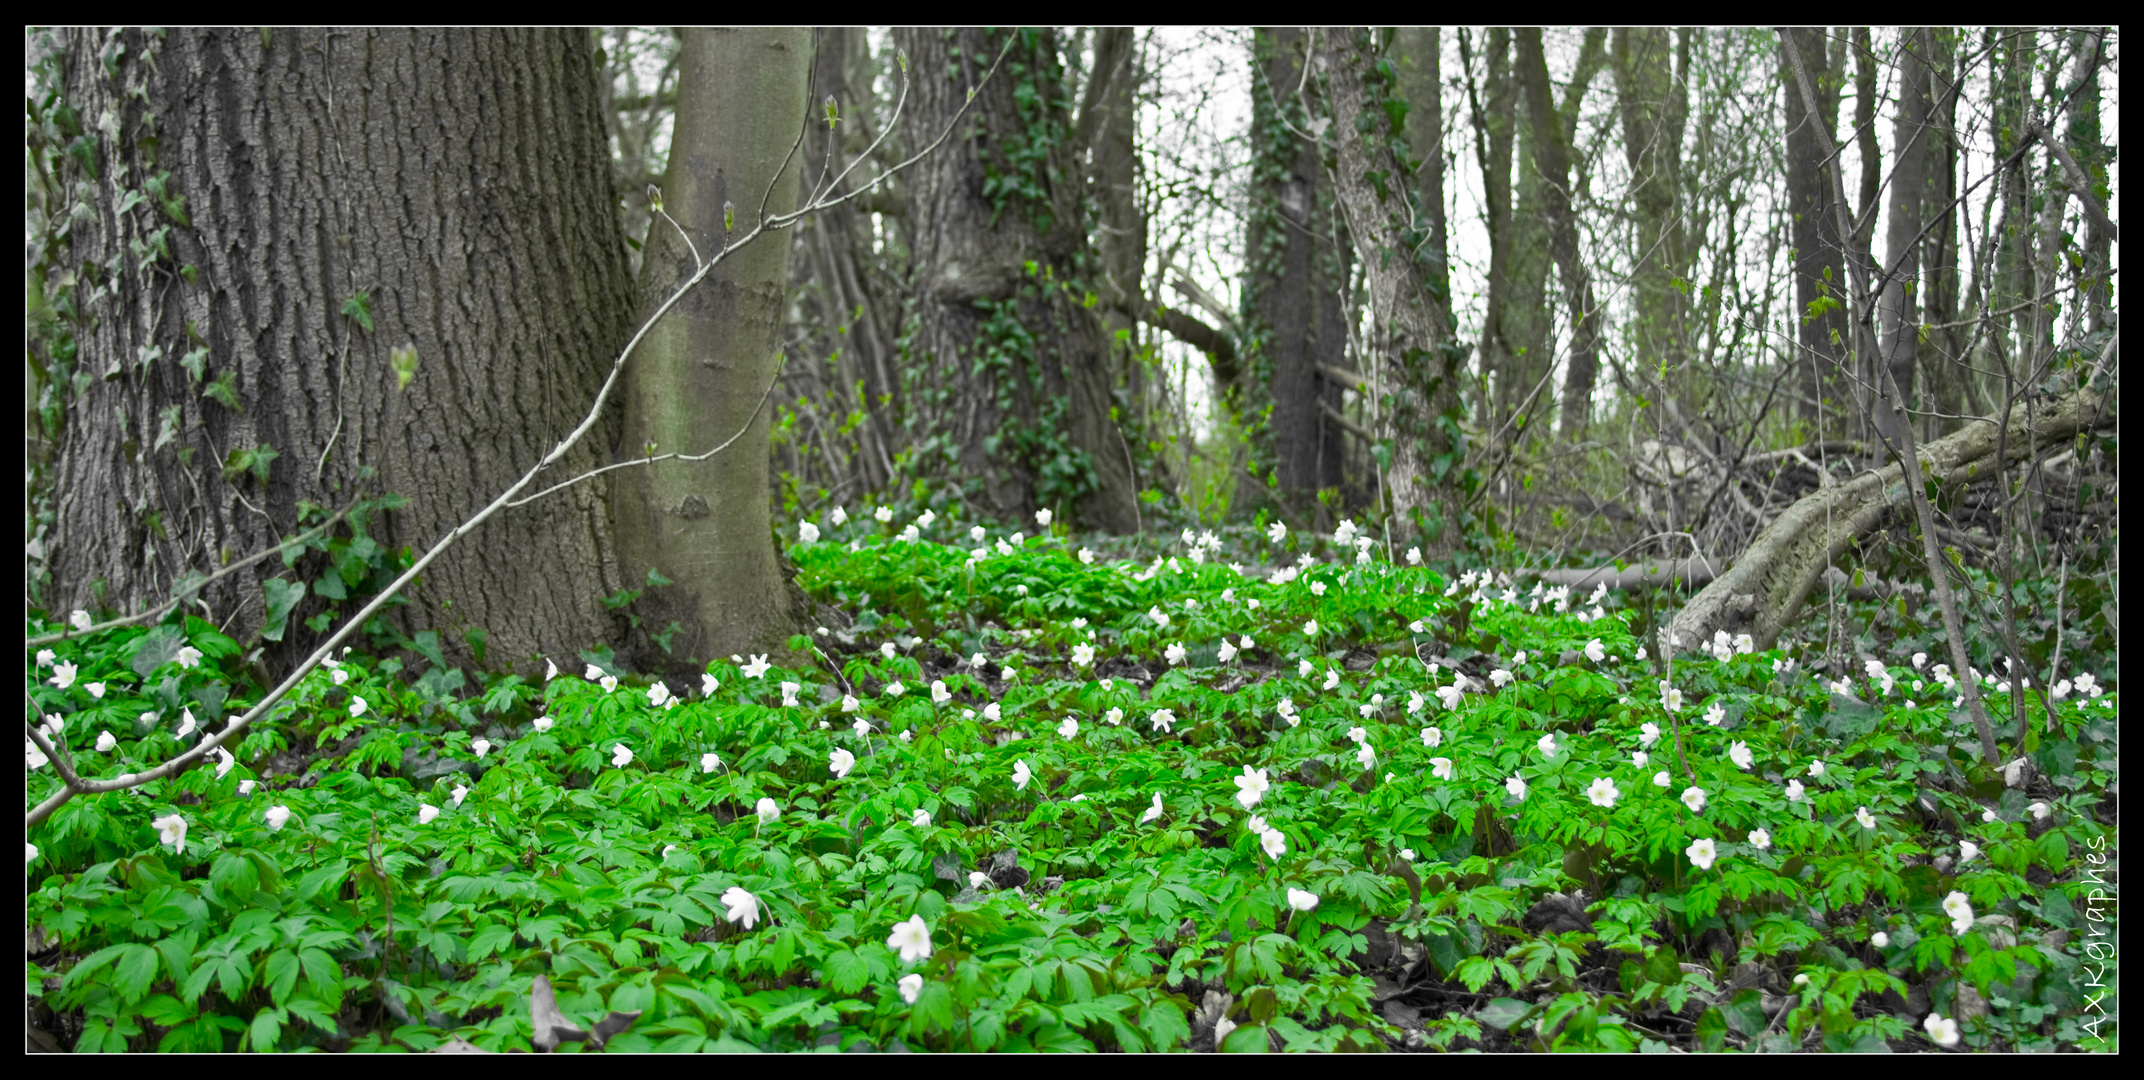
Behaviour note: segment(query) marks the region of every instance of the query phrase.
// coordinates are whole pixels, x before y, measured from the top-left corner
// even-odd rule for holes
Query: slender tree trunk
[[[1316,492],[1341,486],[1344,430],[1329,417],[1342,406],[1342,386],[1320,374],[1319,363],[1336,363],[1344,356],[1347,331],[1342,303],[1348,264],[1348,249],[1326,243],[1336,230],[1330,191],[1314,144],[1305,137],[1309,120],[1295,91],[1301,83],[1307,34],[1299,27],[1254,31],[1253,174],[1246,248],[1249,256],[1243,304],[1256,354],[1250,363],[1264,370],[1271,406],[1267,427],[1280,490],[1292,512],[1323,528]]]
[[[1568,139],[1561,123],[1537,123],[1533,125],[1535,167],[1543,178],[1551,247],[1560,272],[1572,326],[1572,346],[1561,409],[1559,431],[1565,439],[1577,439],[1589,422],[1591,397],[1599,367],[1600,327],[1603,315],[1594,297],[1590,274],[1583,261],[1572,194]],[[1517,71],[1531,114],[1537,118],[1555,116],[1539,29],[1517,30]],[[1574,99],[1583,94],[1584,80],[1590,80],[1589,57],[1583,56],[1569,92]],[[1600,51],[1600,31],[1588,31],[1586,52],[1596,58]]]
[[[1860,161],[1859,192],[1849,209],[1854,234],[1848,238],[1850,256],[1868,281],[1874,281],[1872,250],[1877,198],[1881,189],[1882,166],[1876,124],[1879,59],[1875,55],[1870,28],[1862,27],[1852,30],[1852,48],[1856,59],[1855,82],[1856,97],[1854,122]],[[1872,419],[1876,414],[1873,371],[1881,356],[1879,343],[1866,323],[1853,326],[1852,344],[1857,434],[1865,440],[1872,434]],[[1868,304],[1871,298],[1860,298],[1859,303]]]
[[[619,473],[617,504],[623,567],[634,587],[647,590],[632,611],[641,621],[632,641],[639,666],[683,675],[729,653],[780,653],[805,618],[787,584],[770,534],[767,451],[770,414],[759,406],[777,371],[790,246],[788,237],[775,234],[731,256],[650,331],[627,373],[621,460],[650,452],[701,455],[742,431],[733,448],[702,461],[665,461]],[[768,215],[794,211],[799,197],[800,160],[785,157],[805,122],[806,83],[813,46],[810,30],[685,30],[672,144],[662,187],[669,220],[654,223],[640,284],[643,310],[648,312],[697,268],[685,237],[708,259],[756,223],[763,207]]]
[[[2099,73],[2105,65],[2105,47],[2109,32],[2103,29],[2070,32],[2075,55],[2069,82],[2074,88],[2068,118],[2067,143],[2092,190],[2078,193],[2081,198],[2096,199],[2102,207],[2109,205],[2111,194],[2107,169],[2114,150],[2104,141],[2101,114],[2102,93]],[[2097,335],[2111,324],[2111,237],[2089,215],[2082,247],[2085,279],[2085,330]]]
[[[1969,333],[1960,316],[1959,214],[1952,205],[1957,196],[1961,144],[1956,127],[1959,48],[1962,32],[1957,28],[1936,28],[1929,33],[1933,46],[1930,94],[1935,112],[1930,115],[1928,165],[1922,216],[1940,215],[1940,222],[1923,246],[1923,321],[1931,327],[1919,367],[1937,411],[1954,416],[1967,413],[1963,349]],[[1923,427],[1922,441],[1951,426],[1949,422],[1934,419]]]
[[[1927,31],[1912,28],[1903,32],[1898,61],[1899,78],[1897,115],[1894,125],[1894,166],[1889,191],[1885,265],[1889,275],[1876,302],[1881,339],[1880,363],[1888,367],[1905,407],[1912,407],[1919,328],[1913,317],[1919,302],[1922,207],[1929,150],[1930,77],[1927,59],[1931,45]],[[1896,442],[1900,434],[1894,429],[1898,410],[1877,409],[1875,427],[1886,438]]]
[[[1688,315],[1688,296],[1673,283],[1685,275],[1689,262],[1681,204],[1681,147],[1688,110],[1687,90],[1670,69],[1673,46],[1667,29],[1614,30],[1611,56],[1626,163],[1630,171],[1634,214],[1632,245],[1634,320],[1627,333],[1635,361],[1651,366],[1664,362],[1683,384],[1681,373],[1688,354],[1685,325]]]
[[[1025,519],[1046,506],[1088,528],[1130,533],[1139,523],[1126,448],[1113,411],[1113,381],[1099,295],[1088,299],[1096,268],[1075,139],[1053,31],[1022,30],[997,77],[982,85],[983,75],[1005,44],[999,33],[981,30],[897,30],[912,72],[913,139],[933,138],[976,95],[957,141],[917,165],[908,190],[917,315],[907,344],[914,377],[930,389],[909,404],[916,439],[939,457],[923,467],[981,480],[978,495],[986,509],[1007,519]]]
[[[269,547],[300,528],[300,504],[337,505],[366,490],[403,494],[408,507],[371,522],[371,538],[386,550],[429,546],[512,483],[582,419],[627,332],[632,300],[589,39],[585,31],[328,30],[75,31],[66,92],[82,118],[111,118],[95,135],[94,169],[68,166],[95,195],[72,232],[87,383],[71,407],[57,465],[58,529],[52,548],[52,606],[137,611],[168,595],[175,579]],[[464,632],[484,632],[490,667],[570,654],[605,639],[611,623],[599,600],[619,583],[604,486],[583,484],[532,507],[498,515],[436,562],[401,617],[407,630],[440,630],[453,664],[465,662]],[[287,573],[272,559],[205,592],[207,616],[243,641],[264,628],[263,580]],[[302,602],[265,660],[273,672],[319,640],[298,623],[329,605],[317,596]],[[389,351],[413,345],[418,363],[401,390]],[[258,472],[221,470],[236,454],[272,452]],[[600,462],[593,444],[563,464],[569,475]],[[129,197],[155,183],[183,203]],[[308,581],[329,573],[309,555],[296,569]]]
[[[1463,355],[1451,344],[1448,297],[1436,290],[1424,250],[1441,250],[1442,239],[1424,236],[1410,207],[1409,186],[1396,180],[1407,172],[1390,147],[1390,112],[1381,107],[1372,74],[1385,66],[1373,33],[1336,29],[1319,31],[1318,52],[1328,78],[1333,112],[1328,132],[1335,149],[1336,190],[1362,266],[1371,309],[1365,366],[1376,365],[1374,391],[1381,403],[1373,433],[1392,447],[1383,485],[1393,530],[1404,524],[1422,536],[1426,553],[1450,553],[1461,540],[1452,498],[1463,448],[1443,418],[1457,407]]]
[[[1443,144],[1441,34],[1438,27],[1399,28],[1393,44],[1398,73],[1400,94],[1409,106],[1404,133],[1409,145],[1423,227],[1428,237],[1425,248],[1431,292],[1449,295]]]
[[[1988,306],[1993,312],[2001,341],[1991,341],[1980,368],[2000,371],[2004,355],[2015,358],[2029,345],[2034,317],[2030,312],[2015,313],[2011,310],[2033,298],[2034,232],[2031,222],[2031,154],[2010,160],[2022,141],[2030,140],[2026,126],[2036,112],[2032,79],[2037,60],[2036,33],[2031,29],[1995,29],[1996,51],[1991,61],[1995,82],[1992,108],[1997,160],[2009,163],[1999,178],[2001,214],[1988,242],[1996,244],[1995,267],[1991,275]]]
[[[1839,232],[1831,192],[1836,188],[1824,170],[1839,168],[1837,160],[1827,160],[1827,148],[1834,143],[1840,72],[1828,66],[1823,29],[1790,29],[1815,85],[1820,107],[1814,114],[1807,108],[1798,89],[1782,42],[1780,64],[1786,132],[1785,160],[1796,295],[1794,317],[1799,325],[1801,414],[1815,436],[1822,437],[1823,403],[1841,404],[1838,371],[1851,339],[1844,301],[1847,256]],[[1814,315],[1812,307],[1826,297],[1835,302]]]

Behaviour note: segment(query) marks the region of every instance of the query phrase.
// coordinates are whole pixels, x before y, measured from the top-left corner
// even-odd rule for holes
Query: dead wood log
[[[1663,628],[1662,647],[1693,647],[1719,631],[1752,634],[1761,649],[1771,646],[1796,617],[1815,583],[1851,546],[1883,525],[1893,511],[1907,509],[1908,499],[1901,463],[1892,462],[1804,496],[1761,531],[1733,567],[1710,582]],[[2004,442],[2001,425],[1985,418],[1919,448],[1922,468],[1932,482],[1947,487],[1970,482],[1985,471],[2002,468],[2070,440],[2081,432],[2113,424],[2112,398],[2105,392],[2088,386],[2058,399],[2037,402],[2029,417],[2024,402],[2014,407],[2008,420],[2007,461],[1993,461]]]

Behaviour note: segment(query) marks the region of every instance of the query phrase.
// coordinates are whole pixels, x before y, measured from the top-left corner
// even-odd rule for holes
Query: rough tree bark
[[[833,206],[800,224],[794,271],[803,275],[799,323],[789,328],[788,337],[813,342],[815,354],[798,358],[815,362],[831,360],[835,400],[848,401],[853,393],[866,419],[854,431],[854,456],[846,468],[865,490],[882,488],[893,479],[898,440],[899,385],[895,350],[899,305],[898,286],[887,269],[888,260],[877,252],[871,213],[877,211],[899,217],[897,201],[882,190],[865,199]],[[872,86],[873,66],[865,27],[832,27],[821,29],[813,78],[822,95],[835,100],[840,118],[831,130],[822,123],[810,124],[802,161],[806,184],[839,174],[877,132]]]
[[[964,121],[965,136],[919,164],[909,175],[909,219],[917,318],[908,337],[908,362],[919,389],[906,404],[914,438],[927,454],[923,467],[980,479],[984,508],[1006,519],[1024,519],[1046,506],[1088,528],[1127,533],[1138,527],[1134,485],[1113,407],[1108,341],[1098,300],[1089,304],[1086,289],[1096,276],[1082,177],[1053,31],[1019,30],[1000,76],[976,89],[1006,39],[987,30],[902,29],[895,33],[913,73],[914,132],[940,132],[974,91],[973,117]]]
[[[1461,541],[1450,494],[1459,474],[1454,457],[1463,450],[1445,416],[1456,407],[1463,364],[1459,350],[1451,348],[1448,298],[1433,287],[1430,263],[1421,252],[1444,244],[1410,206],[1406,168],[1393,151],[1390,113],[1378,105],[1372,79],[1382,60],[1375,33],[1333,28],[1320,32],[1317,49],[1331,101],[1330,137],[1335,151],[1335,187],[1356,252],[1363,265],[1370,316],[1365,366],[1375,366],[1371,390],[1379,399],[1375,435],[1391,444],[1390,462],[1383,478],[1385,503],[1395,534],[1420,533],[1426,554],[1447,554]]]
[[[720,654],[782,652],[788,636],[805,626],[809,606],[787,584],[770,531],[767,456],[770,414],[759,406],[776,375],[790,246],[786,237],[771,237],[730,257],[652,328],[627,371],[620,459],[659,451],[701,455],[743,430],[733,449],[699,462],[669,461],[619,471],[616,504],[622,568],[635,587],[649,584],[634,613],[642,622],[630,640],[636,666],[687,675]],[[701,261],[722,250],[732,229],[748,231],[760,216],[793,212],[799,199],[800,159],[788,155],[804,125],[813,35],[802,29],[702,30],[683,31],[673,142],[661,189],[670,221],[656,220],[639,286],[644,317],[698,269],[685,232]],[[659,586],[647,576],[652,570],[673,582]]]
[[[1902,463],[1895,462],[1803,497],[1762,530],[1733,567],[1714,579],[1676,614],[1664,631],[1664,640],[1679,640],[1685,648],[1709,640],[1716,631],[1752,634],[1760,649],[1771,646],[1794,619],[1815,583],[1852,546],[1910,507]],[[2088,386],[2059,399],[2017,404],[2009,417],[2006,443],[2002,425],[1991,419],[1974,420],[1958,431],[1918,447],[1924,479],[1946,487],[1967,481],[1980,472],[2004,468],[2071,439],[2083,430],[2114,424],[2109,396]],[[2008,452],[1996,461],[1999,446]]]
[[[400,493],[410,504],[371,526],[383,547],[428,546],[506,488],[581,420],[629,327],[632,301],[589,40],[584,31],[241,30],[75,31],[66,95],[96,135],[93,171],[68,166],[95,194],[73,232],[84,361],[93,378],[71,408],[55,475],[59,520],[51,551],[52,605],[137,611],[163,598],[181,573],[212,570],[298,530],[299,503],[340,504],[362,489]],[[457,631],[484,630],[492,667],[570,654],[605,638],[612,624],[599,599],[618,584],[606,494],[584,484],[526,511],[501,514],[439,560],[403,611],[407,629],[440,629],[455,663],[467,655]],[[203,598],[214,621],[243,640],[263,628],[263,581],[282,570],[273,560],[212,587]],[[263,658],[276,671],[315,641],[297,622],[322,608],[316,597],[291,614],[291,632]],[[273,448],[265,479],[218,470],[233,452]],[[388,353],[408,343],[419,360],[406,390],[398,390]],[[156,183],[185,202],[178,214],[132,195]],[[363,292],[369,329],[343,305]],[[576,470],[598,463],[593,447],[563,464]],[[197,376],[182,359],[205,347]]]

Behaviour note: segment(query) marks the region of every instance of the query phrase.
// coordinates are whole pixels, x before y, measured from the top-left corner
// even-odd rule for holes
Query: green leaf
[[[285,632],[288,616],[305,594],[305,587],[301,584],[278,578],[271,578],[264,582],[263,586],[267,601],[265,622],[261,636],[267,641],[281,641]]]
[[[234,412],[243,411],[235,386],[235,373],[227,369],[219,373],[217,377],[204,388],[203,395]]]
[[[397,391],[404,391],[412,380],[418,364],[418,354],[413,344],[391,350],[390,357],[390,364],[397,380]]]
[[[344,302],[339,312],[352,318],[369,334],[374,330],[369,305],[370,298],[369,292],[359,292]]]

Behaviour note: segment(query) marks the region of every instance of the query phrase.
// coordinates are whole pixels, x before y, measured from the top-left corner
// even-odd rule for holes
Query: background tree
[[[1005,79],[978,86],[993,58],[1008,46],[1005,36],[982,30],[902,30],[895,35],[917,76],[913,93],[918,131],[937,132],[976,94],[973,123],[950,152],[923,162],[910,177],[908,215],[917,321],[906,337],[913,386],[906,417],[925,469],[978,479],[983,510],[1007,519],[1023,519],[1045,507],[1074,515],[1083,526],[1124,533],[1138,524],[1125,446],[1113,419],[1108,345],[1092,286],[1098,282],[1071,113],[1054,31],[1021,31],[1011,36]]]
[[[1346,353],[1347,327],[1342,303],[1352,254],[1334,207],[1330,184],[1314,143],[1306,136],[1310,121],[1296,90],[1302,84],[1307,34],[1302,28],[1281,27],[1254,31],[1249,208],[1245,235],[1246,266],[1243,306],[1253,352],[1251,369],[1263,383],[1270,408],[1264,427],[1280,497],[1292,516],[1326,529],[1333,523],[1318,511],[1317,491],[1338,489],[1342,481],[1344,427],[1335,419],[1343,404],[1344,377],[1332,374]]]
[[[1406,107],[1398,99],[1393,66],[1376,35],[1337,30],[1323,33],[1317,49],[1329,86],[1335,184],[1348,229],[1362,265],[1370,312],[1364,366],[1377,365],[1366,379],[1379,406],[1375,433],[1391,455],[1382,480],[1384,508],[1406,536],[1419,533],[1428,552],[1449,553],[1462,541],[1460,515],[1454,493],[1461,490],[1464,442],[1457,425],[1459,382],[1464,369],[1464,350],[1452,340],[1447,293],[1435,287],[1443,268],[1432,269],[1432,259],[1444,249],[1431,221],[1414,203],[1411,166],[1394,148]]]

